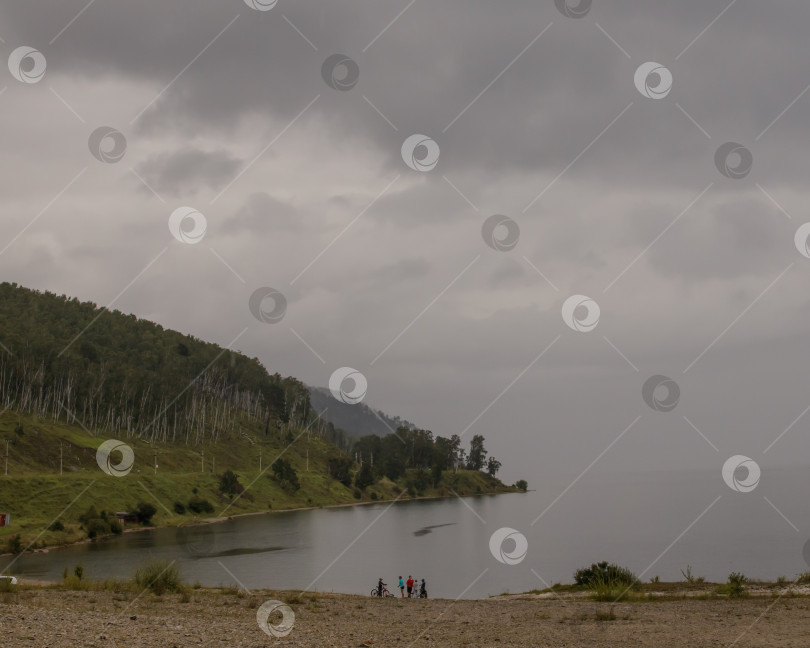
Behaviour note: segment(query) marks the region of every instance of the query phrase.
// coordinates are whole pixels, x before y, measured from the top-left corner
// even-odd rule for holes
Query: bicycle
[[[387,588],[383,586],[382,597],[389,597],[393,598],[395,596]],[[380,596],[377,586],[375,588],[371,590],[371,596],[376,597]]]

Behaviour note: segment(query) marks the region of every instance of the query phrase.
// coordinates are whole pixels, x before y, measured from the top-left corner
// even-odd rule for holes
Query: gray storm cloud
[[[729,453],[760,451],[806,407],[800,385],[806,381],[807,262],[794,248],[793,233],[804,220],[808,104],[805,45],[810,6],[801,2],[596,2],[582,19],[566,18],[550,2],[470,2],[284,3],[261,13],[236,0],[84,4],[69,2],[9,3],[0,12],[2,51],[8,57],[18,46],[34,46],[47,58],[47,72],[37,84],[22,84],[7,73],[0,82],[2,210],[0,268],[5,279],[106,304],[139,275],[114,306],[226,345],[247,325],[238,347],[278,371],[324,386],[335,367],[355,366],[369,377],[367,402],[441,433],[483,433],[510,479],[537,473],[576,474],[640,413],[638,428],[605,461],[605,470],[661,466],[662,449],[687,465],[712,466],[715,459],[680,417],[704,423]],[[671,375],[681,388],[679,405],[666,419],[647,409],[640,392],[646,377]],[[287,313],[278,325],[258,327],[248,308],[249,296],[261,286],[273,286],[287,297]],[[600,304],[600,322],[590,333],[577,333],[562,323],[561,304],[572,294],[586,295]],[[192,247],[174,240],[166,225],[170,213],[187,204],[205,214],[207,231]],[[89,134],[105,124],[121,130],[128,144],[122,160],[102,164],[87,151]],[[403,163],[401,146],[414,133],[434,139],[440,152],[435,168],[422,174]],[[661,100],[645,96],[634,86],[634,73],[647,61],[659,62],[672,73],[672,88]],[[754,159],[750,172],[737,181],[715,167],[715,153],[726,141],[743,143]],[[324,83],[321,65],[334,53],[352,58],[360,72],[356,85],[342,92]],[[482,238],[484,223],[493,214],[507,215],[519,225],[519,241],[508,250],[493,249]],[[787,462],[808,444],[797,436],[781,440],[769,457]],[[656,447],[638,440],[645,430],[661,436]],[[291,328],[325,359],[325,367]]]

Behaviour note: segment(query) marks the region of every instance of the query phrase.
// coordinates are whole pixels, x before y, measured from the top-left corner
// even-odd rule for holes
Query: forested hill
[[[501,463],[487,453],[482,435],[472,435],[467,452],[457,434],[447,439],[397,419],[383,418],[395,431],[384,435],[366,424],[376,413],[357,404],[357,418],[345,413],[340,429],[319,417],[311,402],[309,388],[297,379],[268,373],[258,360],[141,319],[74,299],[3,283],[0,287],[0,440],[6,441],[0,491],[0,512],[10,513],[15,527],[0,527],[0,551],[18,552],[33,542],[37,548],[122,531],[112,511],[136,511],[140,524],[182,525],[200,516],[242,513],[416,497],[451,496],[526,491],[525,481],[508,488],[495,477]],[[128,446],[131,464],[113,476],[108,455],[106,469],[97,452],[108,441]],[[81,506],[64,508],[81,496]]]
[[[82,426],[95,432],[140,437],[148,441],[196,445],[238,432],[242,424],[274,434],[282,428],[303,427],[314,418],[307,387],[297,379],[268,373],[258,360],[121,312],[104,309],[91,303],[2,282],[0,290],[0,407]],[[320,434],[347,450],[346,437],[329,424],[319,424]]]
[[[371,408],[364,403],[348,404],[341,402],[333,397],[327,388],[309,387],[312,408],[337,428],[356,438],[369,435],[384,436],[395,432],[401,428],[412,430],[416,428],[414,424],[397,416],[393,417],[382,412]]]

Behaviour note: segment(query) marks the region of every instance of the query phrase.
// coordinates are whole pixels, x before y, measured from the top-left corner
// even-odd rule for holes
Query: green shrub
[[[135,508],[134,512],[140,524],[145,525],[149,525],[151,522],[153,517],[157,511],[156,507],[149,503],[139,502]]]
[[[207,513],[212,513],[214,509],[209,501],[198,497],[193,497],[188,503],[188,509],[194,513],[198,514]]]
[[[592,564],[590,567],[578,569],[573,576],[576,584],[583,588],[610,587],[633,586],[637,585],[637,579],[634,573],[628,569],[606,561]]]
[[[8,540],[7,547],[9,552],[13,554],[21,554],[23,550],[20,533],[12,536]]]
[[[116,534],[120,534],[123,530],[120,522],[115,514],[104,510],[98,512],[94,506],[90,506],[87,511],[78,517],[90,539],[112,533]]]
[[[64,527],[63,523],[59,520],[57,519],[50,524],[48,528],[52,531],[59,532],[64,531]]]
[[[148,589],[157,595],[161,595],[167,592],[182,592],[182,581],[179,568],[174,562],[170,563],[168,560],[153,560],[137,568],[133,577],[136,584],[143,589]]]
[[[97,518],[94,518],[85,523],[84,527],[90,539],[94,539],[98,536],[104,535],[110,532],[110,527],[105,521]]]
[[[65,566],[62,573],[63,585],[66,589],[73,590],[87,590],[94,586],[94,584],[83,580],[84,569],[82,564],[80,562],[74,566],[72,574],[67,566]]]
[[[349,457],[345,456],[331,457],[327,459],[326,469],[329,476],[348,487],[351,483],[352,479],[352,468],[354,464],[353,460]],[[355,478],[356,485],[360,488],[366,488],[357,483],[357,478]]]
[[[173,506],[174,511],[179,515],[183,515],[186,513],[186,509],[184,505],[180,502],[175,502]]]
[[[748,593],[743,585],[748,582],[748,578],[741,573],[736,572],[732,572],[728,577],[726,584],[722,585],[718,588],[718,593],[727,595],[730,598],[740,598],[748,596]]]
[[[370,496],[371,500],[377,500],[378,498],[378,494],[375,492],[371,492]]]
[[[528,488],[528,485],[526,480],[521,479],[516,482],[515,485],[518,489],[525,492]]]
[[[749,580],[744,574],[737,572],[732,572],[728,577],[728,582],[731,583],[743,584],[749,582]]]
[[[362,495],[361,491],[359,489],[355,488],[353,492],[353,495],[355,499],[361,499]]]
[[[244,490],[244,488],[239,481],[237,475],[232,470],[228,470],[220,476],[219,490],[224,494],[229,495],[236,495],[241,494]]]
[[[278,458],[272,465],[273,476],[279,483],[284,490],[289,493],[293,493],[299,490],[300,486],[296,471],[289,462],[282,458]]]

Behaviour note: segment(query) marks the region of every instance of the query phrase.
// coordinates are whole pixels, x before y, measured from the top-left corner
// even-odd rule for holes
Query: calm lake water
[[[544,587],[544,582],[571,582],[574,569],[598,560],[615,561],[648,578],[658,574],[662,580],[680,580],[680,570],[690,564],[694,574],[722,582],[732,570],[760,578],[792,577],[808,568],[802,550],[810,535],[810,474],[805,470],[769,471],[768,480],[749,493],[735,493],[715,474],[678,472],[617,478],[583,478],[554,502],[568,483],[545,484],[534,493],[409,502],[249,516],[214,525],[133,533],[88,544],[18,558],[6,573],[46,580],[60,580],[63,568],[81,562],[89,579],[129,578],[136,566],[153,557],[177,560],[186,581],[213,586],[240,583],[247,588],[305,589],[367,594],[381,575],[393,591],[399,575],[426,578],[431,597],[472,598]],[[516,564],[501,564],[489,550],[490,536],[501,527],[511,527],[525,535],[529,546],[524,559]],[[13,558],[2,557],[0,567],[4,571]],[[502,548],[510,552],[515,544],[507,539]],[[553,503],[533,526],[533,521]]]

